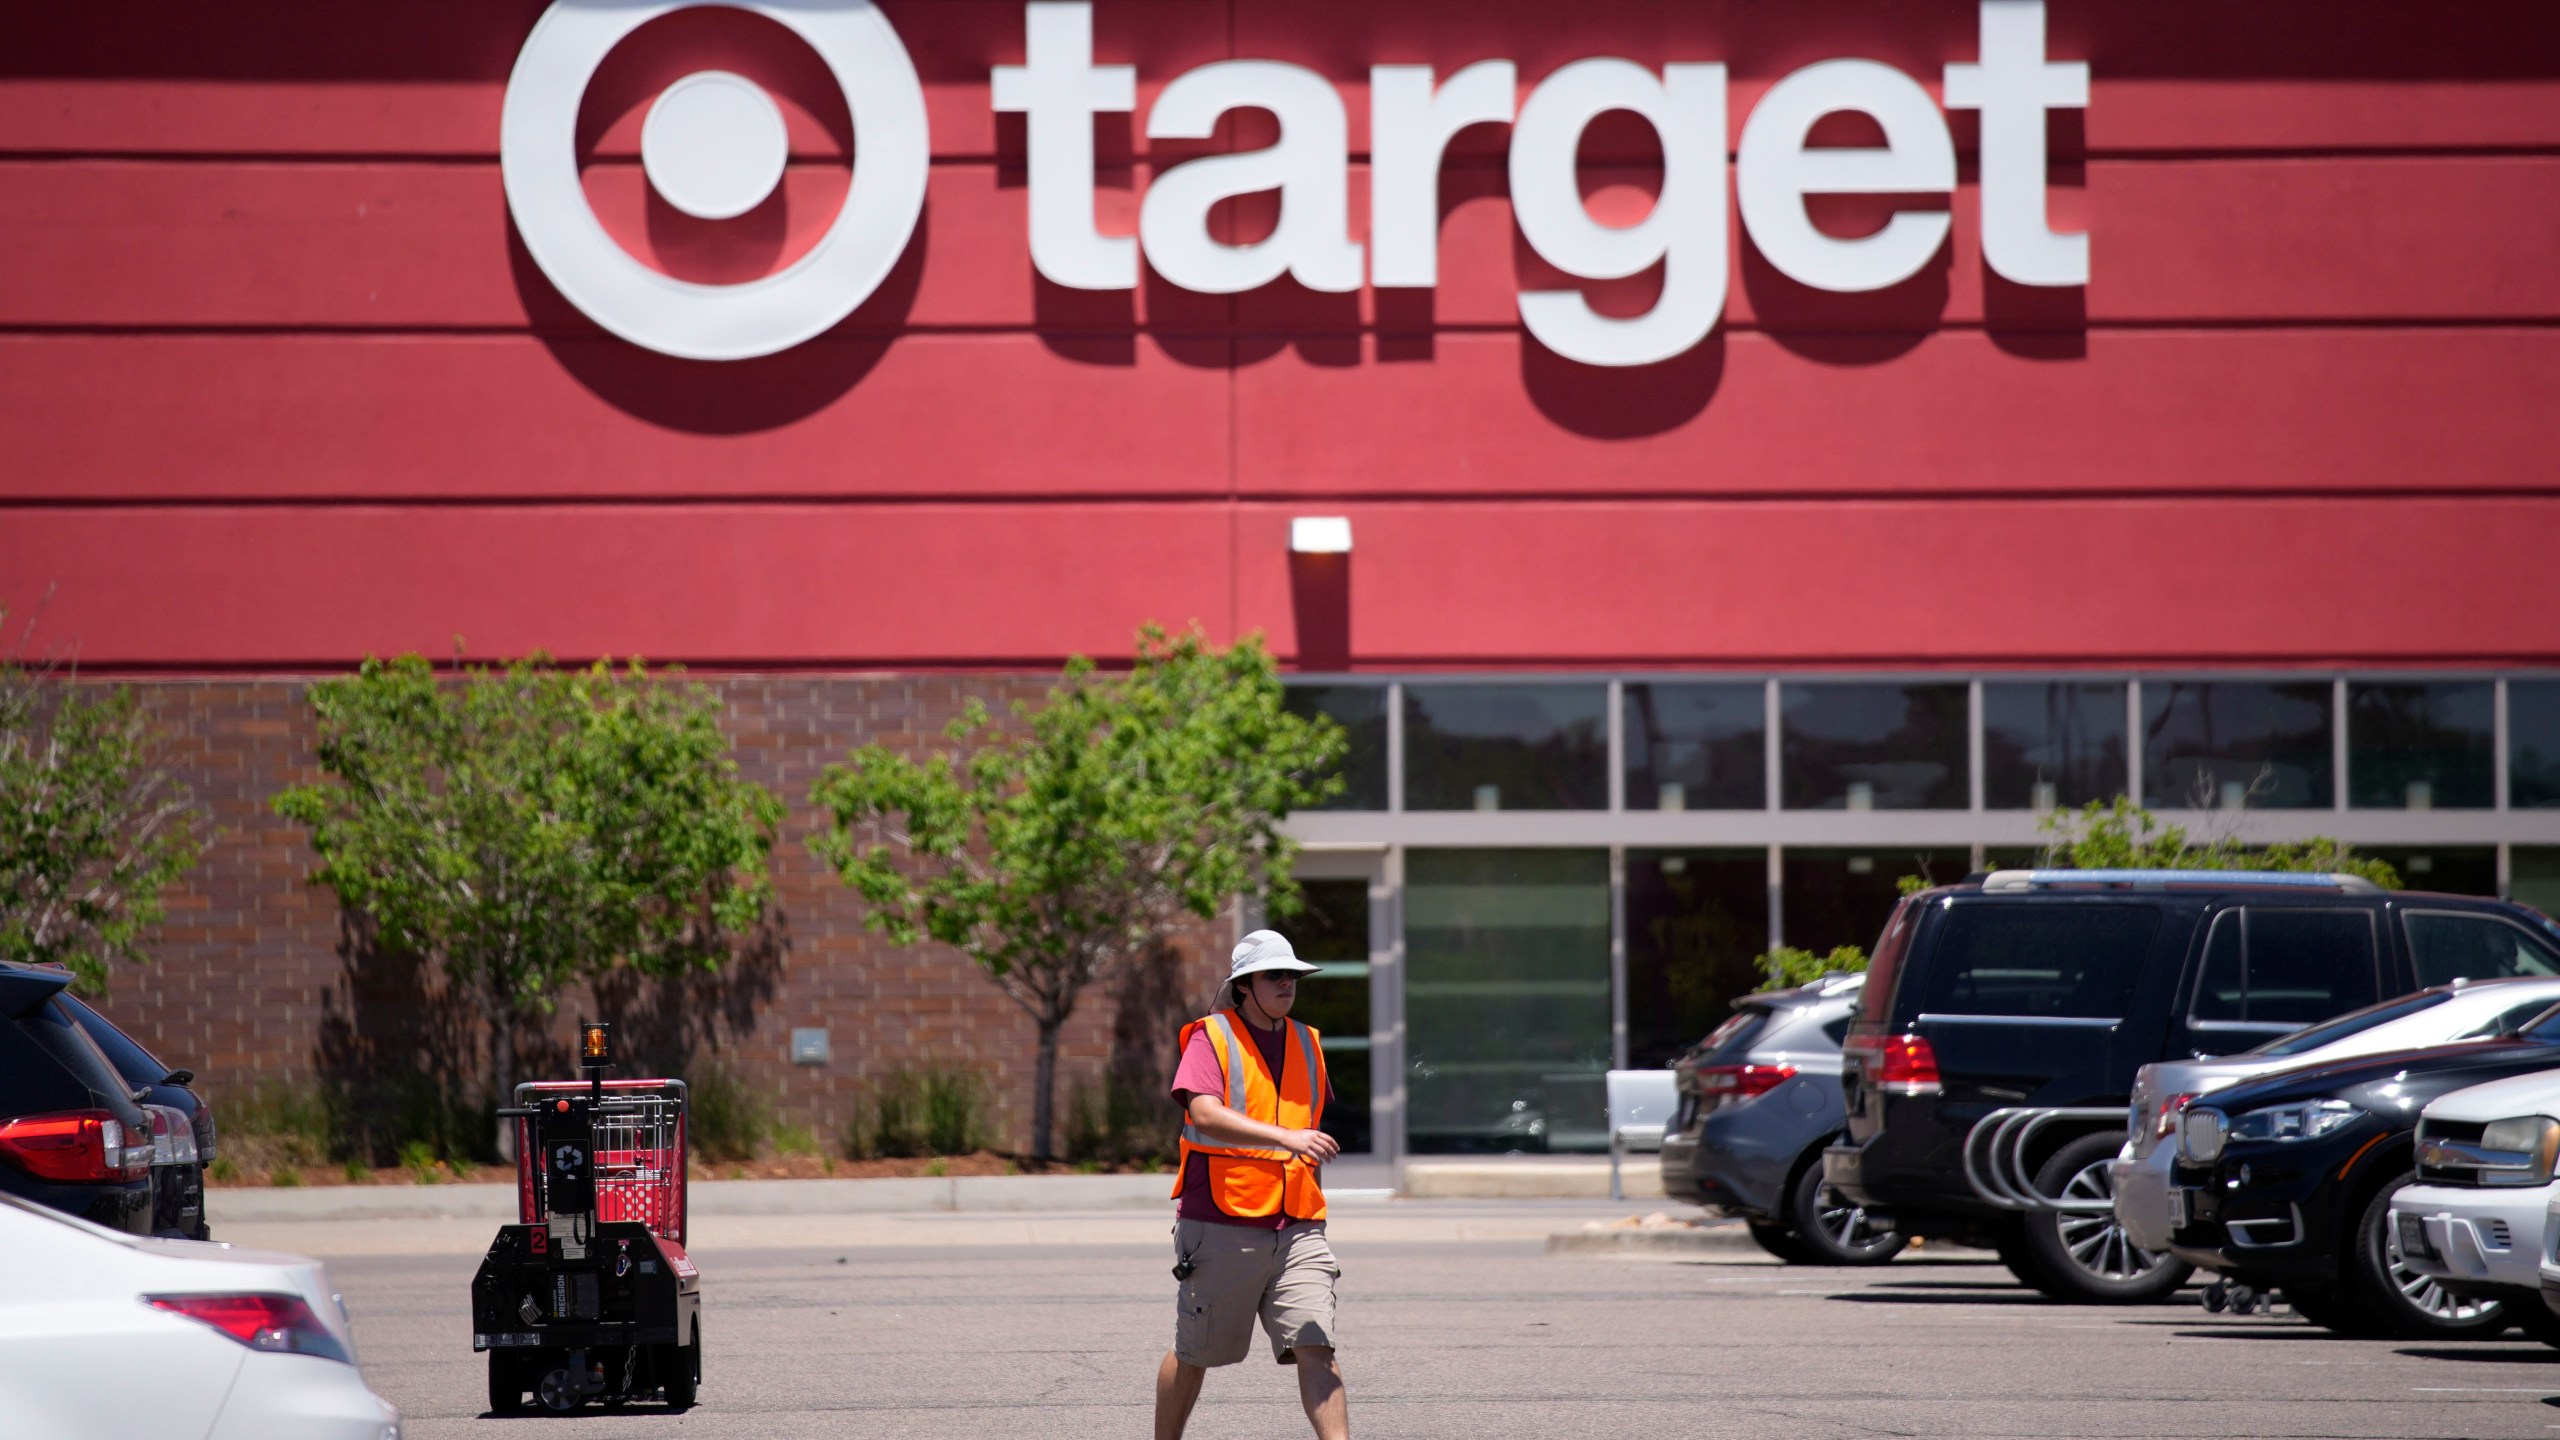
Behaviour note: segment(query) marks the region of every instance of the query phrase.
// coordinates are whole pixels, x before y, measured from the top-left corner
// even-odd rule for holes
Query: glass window
[[[2149,680],[2143,682],[2145,805],[2165,809],[2263,808],[2325,808],[2333,804],[2331,686],[2326,680],[2281,683]]]
[[[1782,737],[1781,762],[1782,795],[1786,809],[1968,809],[1967,746],[1967,687],[1961,684],[1792,683],[1781,686]]]
[[[2358,910],[2252,906],[2217,916],[2190,1015],[2195,1021],[2295,1026],[2310,1024],[2374,1002],[2377,998],[2376,943],[2370,913]]]
[[[2509,898],[2531,907],[2547,916],[2560,916],[2560,849],[2518,846],[2510,851],[2510,883]]]
[[[2388,862],[2407,889],[2495,898],[2498,893],[2495,847],[2380,847],[2356,846],[2356,853]]]
[[[1974,904],[1953,905],[1936,948],[1923,1010],[1937,1015],[2121,1019],[2158,925],[2158,911],[2150,906],[2028,905]]]
[[[1301,983],[1291,1015],[1322,1033],[1327,1072],[1334,1090],[1321,1127],[1336,1138],[1346,1154],[1368,1153],[1373,1146],[1370,1059],[1370,885],[1365,878],[1303,880],[1301,884],[1305,905],[1298,913],[1277,922],[1300,957],[1324,969]]]
[[[1340,772],[1347,783],[1343,793],[1314,808],[1321,810],[1383,811],[1388,808],[1386,687],[1377,685],[1338,685],[1292,684],[1286,688],[1284,706],[1290,713],[1302,716],[1325,715],[1337,722],[1346,733],[1347,746]]]
[[[1604,1078],[1612,1053],[1609,863],[1604,850],[1415,850],[1408,853],[1405,910],[1407,950],[1408,1137],[1413,1153],[1605,1151]]]
[[[2523,1002],[2510,1006],[2454,1039],[2488,1038],[2518,1034],[2532,1022],[2551,1012],[2554,1007],[2548,999]]]
[[[2485,681],[2456,683],[2355,683],[2348,688],[2349,799],[2355,807],[2424,810],[2438,808],[2490,808],[2494,802],[2494,684]]]
[[[1603,810],[1607,808],[1606,688],[1598,685],[1406,685],[1405,689],[1405,806],[1412,810]]]
[[[2560,953],[2516,926],[2494,916],[2453,912],[2404,912],[2403,924],[2420,986],[2436,986],[2460,979],[2475,980],[2521,976],[2548,976],[2560,973]]]
[[[1762,684],[1717,684],[1628,684],[1623,687],[1626,806],[1638,810],[1765,809],[1765,693]]]
[[[1786,945],[1820,954],[1842,945],[1856,945],[1873,957],[1884,927],[1900,898],[1899,879],[1906,875],[1919,875],[1933,883],[1953,883],[1967,873],[1969,854],[1963,850],[1914,850],[1902,849],[1838,850],[1789,847],[1782,852],[1782,929]]]
[[[1989,809],[2045,811],[2113,799],[2128,788],[2126,685],[2119,683],[1987,683],[1983,685],[1985,801]]]
[[[2306,1053],[2393,1021],[2428,1010],[2453,998],[2450,991],[2422,991],[2417,994],[2377,1004],[2264,1043],[2244,1053],[2271,1056],[2288,1056]],[[2237,921],[2231,922],[2231,945],[2236,955]]]
[[[2560,808],[2560,681],[2516,681],[2508,686],[2510,750],[2509,803],[2513,808]]]
[[[1768,888],[1766,850],[1672,852],[1632,850],[1627,855],[1625,909],[1629,1065],[1639,1069],[1665,1065],[1732,1017],[1731,1001],[1758,988],[1761,978],[1752,960],[1767,948]]]

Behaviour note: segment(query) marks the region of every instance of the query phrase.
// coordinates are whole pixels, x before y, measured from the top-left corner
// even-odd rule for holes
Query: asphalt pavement
[[[2191,1288],[2174,1304],[2120,1309],[2055,1305],[2018,1286],[1997,1263],[1968,1253],[1918,1252],[1877,1270],[1786,1267],[1741,1250],[1628,1259],[1544,1254],[1544,1236],[1627,1206],[1398,1202],[1339,1207],[1332,1230],[1342,1265],[1342,1353],[1355,1435],[1418,1437],[1787,1437],[2491,1437],[2560,1433],[2560,1352],[2520,1339],[2456,1344],[2344,1341],[2292,1318],[2208,1316]],[[466,1293],[479,1248],[454,1221],[436,1244],[398,1243],[395,1221],[302,1225],[298,1248],[326,1254],[352,1309],[368,1379],[402,1408],[411,1440],[457,1437],[1128,1437],[1148,1434],[1151,1376],[1172,1328],[1169,1244],[1161,1217],[949,1215],[737,1218],[696,1235],[706,1294],[703,1403],[681,1416],[652,1405],[572,1417],[483,1418],[483,1361],[469,1350]],[[1290,1374],[1259,1358],[1212,1374],[1190,1433],[1203,1440],[1305,1435]]]

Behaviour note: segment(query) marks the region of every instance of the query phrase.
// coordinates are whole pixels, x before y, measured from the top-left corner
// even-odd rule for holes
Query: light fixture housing
[[[1290,531],[1290,551],[1295,554],[1349,554],[1352,549],[1351,525],[1347,517],[1302,517],[1293,518]]]

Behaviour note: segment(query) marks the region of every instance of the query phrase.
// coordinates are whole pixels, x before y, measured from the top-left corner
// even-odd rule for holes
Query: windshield
[[[2290,1056],[2308,1052],[2400,1018],[2430,1009],[2451,999],[2454,991],[2442,989],[2430,990],[2373,1005],[2267,1042],[2246,1053],[2267,1056]]]

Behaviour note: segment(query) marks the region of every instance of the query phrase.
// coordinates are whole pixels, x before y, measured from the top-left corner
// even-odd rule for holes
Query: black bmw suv
[[[2124,1143],[2133,1073],[2146,1062],[2229,1053],[2368,1003],[2461,978],[2560,973],[2560,934],[2528,907],[2470,897],[2386,891],[2352,876],[2167,871],[2006,871],[1908,897],[1889,920],[1843,1054],[1847,1136],[1823,1156],[1827,1183],[1857,1201],[1890,1213],[1899,1231],[1992,1246],[2025,1282],[2060,1298],[2094,1301],[2155,1300],[2186,1280],[2189,1261],[2136,1248],[2114,1219],[2109,1162]],[[2410,914],[2490,915],[2530,940],[2499,952],[2434,946]]]
[[[2342,1333],[2417,1338],[2493,1334],[2514,1319],[2538,1333],[2550,1328],[2541,1312],[2510,1316],[2500,1305],[2450,1294],[2401,1262],[2399,1237],[2390,1226],[2391,1197],[2414,1179],[2413,1133],[2424,1107],[2439,1097],[2475,1085],[2560,1068],[2560,1012],[2554,1010],[2511,1037],[2422,1050],[2391,1052],[2285,1072],[2221,1090],[2187,1106],[2179,1120],[2171,1244],[2177,1256],[2262,1290],[2280,1289],[2302,1317]]]

